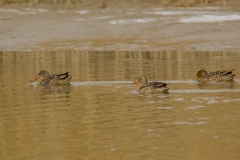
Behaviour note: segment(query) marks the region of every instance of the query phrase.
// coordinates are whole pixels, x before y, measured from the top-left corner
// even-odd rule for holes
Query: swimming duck
[[[50,74],[45,70],[43,70],[38,73],[39,74],[35,77],[36,78],[32,80],[29,82],[33,82],[39,80],[37,79],[41,79],[42,80],[38,83],[41,85],[46,85],[44,86],[51,85],[56,85],[69,84],[71,79],[72,79],[72,75],[69,75],[68,72],[67,72],[63,74]]]
[[[234,77],[237,74],[231,74],[234,69],[232,70],[219,71],[207,73],[207,71],[206,70],[202,70],[198,71],[197,75],[196,75],[195,79],[203,83],[214,82],[225,82],[232,81]]]
[[[139,92],[156,92],[160,93],[158,92],[162,93],[166,92],[170,89],[166,87],[167,84],[166,83],[158,82],[148,82],[147,78],[145,77],[147,76],[142,75],[140,76],[132,83],[135,84],[141,83],[142,85],[139,90]]]

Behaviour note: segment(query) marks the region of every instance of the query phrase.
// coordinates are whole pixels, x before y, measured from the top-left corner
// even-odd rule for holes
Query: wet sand
[[[51,50],[66,49],[89,50],[189,50],[212,51],[239,51],[240,47],[240,12],[231,7],[213,7],[209,6],[189,7],[184,8],[178,7],[162,7],[151,5],[135,5],[131,7],[120,4],[108,6],[105,10],[98,6],[85,8],[75,7],[70,10],[62,9],[57,9],[53,10],[50,6],[39,6],[37,11],[28,7],[28,5],[5,5],[0,7],[0,50]]]

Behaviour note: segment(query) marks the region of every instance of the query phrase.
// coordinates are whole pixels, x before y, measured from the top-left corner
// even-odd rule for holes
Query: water
[[[232,159],[239,159],[240,155],[240,102],[239,53],[219,52],[186,52],[176,51],[146,52],[142,51],[136,52],[108,52],[52,51],[46,52],[41,51],[37,52],[0,52],[0,84],[1,88],[0,97],[0,159],[109,159],[216,159],[221,160]],[[234,82],[230,83],[208,84],[199,84],[192,79],[200,69],[206,69],[210,71],[229,69],[235,69],[236,76]],[[70,85],[45,87],[39,86],[35,83],[28,83],[42,68],[52,73],[62,73],[67,71],[74,76]],[[167,82],[170,89],[168,94],[140,94],[136,91],[140,86],[131,84],[142,73],[150,80]]]

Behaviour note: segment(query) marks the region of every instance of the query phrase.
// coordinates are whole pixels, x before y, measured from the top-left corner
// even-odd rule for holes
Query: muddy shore
[[[109,5],[104,9],[98,6],[84,7],[75,7],[69,10],[63,8],[54,9],[50,6],[43,5],[39,5],[37,9],[33,8],[29,8],[28,4],[19,5],[15,4],[1,6],[0,11],[0,50],[51,50],[66,49],[89,50],[189,50],[212,51],[240,51],[240,13],[236,8],[232,7],[205,6],[187,7],[165,7],[152,5],[126,5],[117,3]]]

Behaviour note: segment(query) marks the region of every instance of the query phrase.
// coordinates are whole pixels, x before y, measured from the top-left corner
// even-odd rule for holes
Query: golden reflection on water
[[[240,98],[239,63],[240,53],[218,52],[185,52],[177,51],[145,52],[141,51],[137,52],[88,52],[72,51],[46,52],[41,51],[37,52],[0,52],[0,84],[1,88],[0,97],[0,159],[225,159],[239,159],[240,132],[239,128]],[[198,70],[205,69],[211,71],[235,68],[236,76],[234,83],[208,84],[199,84],[189,79],[195,76]],[[68,71],[74,76],[70,85],[45,87],[27,83],[43,68],[51,73],[62,73]],[[130,84],[135,78],[143,73],[151,80],[158,80],[168,82],[170,90],[168,94],[138,94],[137,90],[140,86]]]

